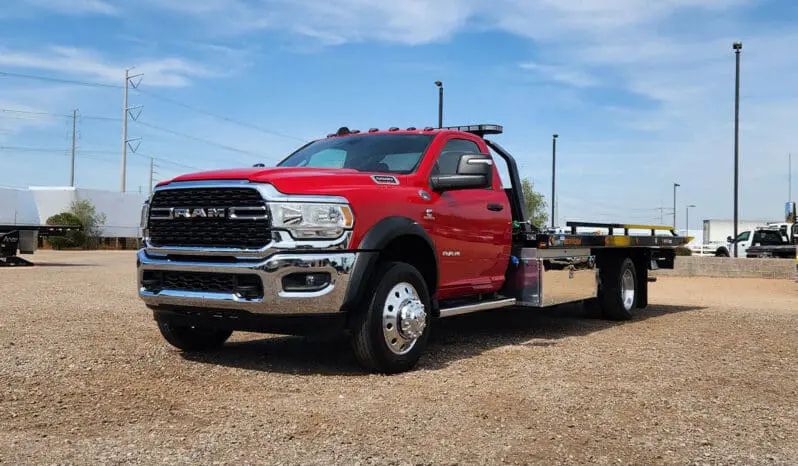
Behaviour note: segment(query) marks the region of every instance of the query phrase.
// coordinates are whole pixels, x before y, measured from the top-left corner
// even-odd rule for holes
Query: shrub
[[[678,256],[691,256],[692,254],[692,250],[684,246],[680,246],[675,249],[675,255]]]
[[[67,231],[64,236],[53,236],[48,238],[48,242],[52,248],[57,250],[61,249],[79,247],[84,245],[86,241],[84,231]],[[71,212],[62,212],[49,217],[46,221],[47,225],[83,226],[79,218]]]

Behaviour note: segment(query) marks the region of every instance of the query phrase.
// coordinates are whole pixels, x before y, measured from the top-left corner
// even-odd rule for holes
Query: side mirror
[[[457,174],[434,175],[430,177],[430,183],[432,191],[441,191],[463,189],[479,189],[491,187],[493,161],[490,156],[483,154],[461,154],[458,164]]]
[[[731,243],[733,242],[733,238],[731,236],[727,236],[727,243]]]

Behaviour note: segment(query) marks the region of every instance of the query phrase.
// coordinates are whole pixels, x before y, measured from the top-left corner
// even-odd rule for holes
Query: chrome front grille
[[[149,244],[156,247],[208,247],[258,249],[267,246],[271,239],[271,223],[268,217],[255,219],[249,218],[232,219],[227,215],[220,216],[164,218],[164,209],[215,209],[266,208],[266,203],[257,190],[249,188],[183,188],[159,190],[155,192],[150,203],[150,213],[148,223]]]

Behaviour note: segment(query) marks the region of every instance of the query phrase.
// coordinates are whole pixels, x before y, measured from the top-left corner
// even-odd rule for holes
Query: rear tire
[[[631,258],[626,257],[609,263],[600,271],[601,285],[599,293],[602,314],[606,319],[619,321],[632,319],[634,310],[637,306],[639,291],[638,274]]]
[[[220,328],[204,327],[185,325],[177,325],[167,320],[162,321],[158,321],[158,327],[163,337],[173,346],[184,351],[193,352],[213,350],[221,347],[232,334],[232,330]]]
[[[425,281],[419,271],[411,265],[400,262],[387,262],[379,265],[370,287],[374,292],[367,298],[353,321],[352,344],[355,356],[360,364],[370,370],[387,374],[403,372],[412,369],[417,363],[426,346],[430,332],[432,317],[429,293]]]
[[[729,257],[729,252],[724,248],[719,248],[715,253],[715,257]]]

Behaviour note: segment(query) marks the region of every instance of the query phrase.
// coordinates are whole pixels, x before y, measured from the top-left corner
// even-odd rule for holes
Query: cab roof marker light
[[[396,127],[391,127],[387,130],[390,131],[399,131],[400,128]]]
[[[478,135],[482,136],[490,134],[499,134],[503,133],[503,128],[501,125],[491,124],[482,124],[478,125],[472,125],[456,126],[444,127],[440,129],[447,130],[452,130],[472,133]]]
[[[412,127],[408,127],[407,130],[409,131],[413,131],[417,129],[416,127],[410,126]]]
[[[431,127],[427,126],[428,127],[424,127],[423,131],[431,131],[435,128]]]
[[[368,131],[370,133],[377,132],[380,130],[377,128],[370,128]]]

